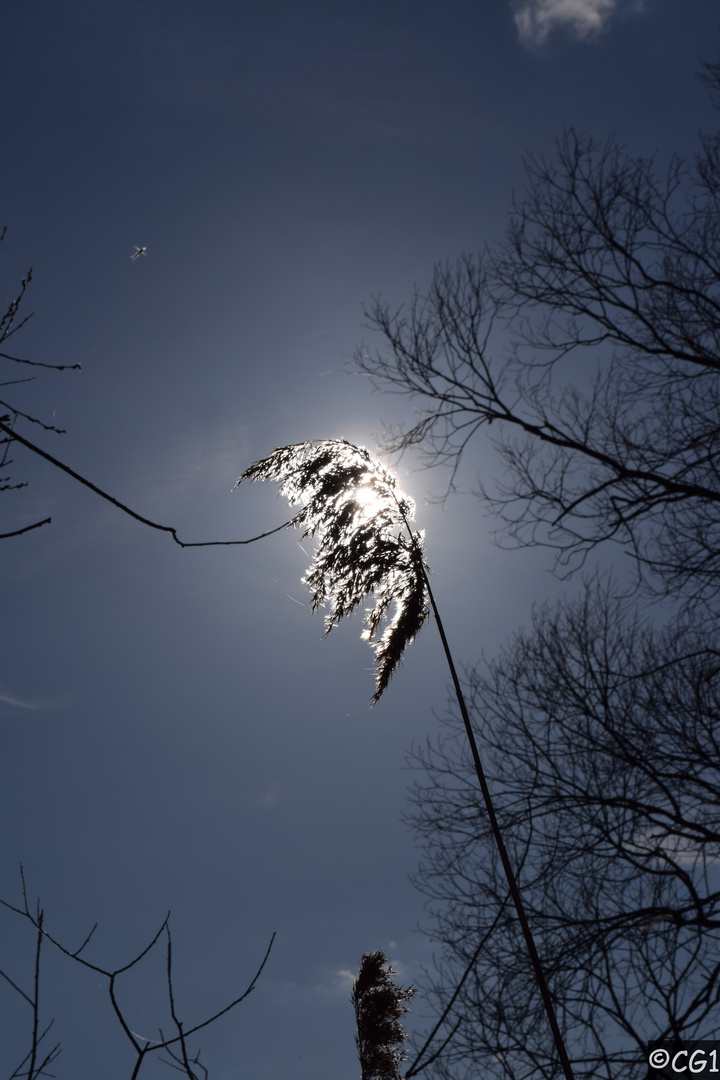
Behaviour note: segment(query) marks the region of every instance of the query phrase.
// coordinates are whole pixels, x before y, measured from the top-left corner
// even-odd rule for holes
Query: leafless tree
[[[545,544],[557,549],[561,566],[576,567],[596,545],[611,540],[628,548],[653,588],[681,597],[686,605],[706,604],[715,613],[720,584],[720,135],[704,135],[692,165],[674,156],[664,168],[655,160],[631,156],[612,140],[602,144],[569,130],[558,143],[554,157],[533,156],[526,160],[527,188],[515,201],[505,243],[436,269],[430,288],[396,311],[378,298],[367,313],[369,325],[386,339],[382,351],[357,350],[356,364],[383,389],[408,395],[417,402],[420,417],[408,428],[388,435],[389,448],[421,447],[428,463],[450,465],[452,488],[461,461],[475,435],[487,424],[503,459],[505,481],[494,486],[481,477],[482,492],[501,516],[507,536],[522,544]],[[702,73],[716,97],[720,94],[720,65],[707,65]]]
[[[378,298],[367,313],[369,325],[386,339],[381,351],[357,350],[356,363],[381,389],[409,396],[420,409],[414,423],[386,437],[390,450],[418,447],[428,465],[447,464],[453,491],[462,464],[485,425],[500,455],[499,483],[482,476],[480,493],[500,517],[502,534],[512,542],[553,547],[561,572],[570,573],[607,541],[630,552],[642,588],[670,601],[651,630],[642,589],[623,601],[591,577],[580,602],[538,612],[532,633],[519,636],[497,664],[473,669],[465,687],[480,744],[491,748],[490,783],[520,884],[576,1075],[611,1080],[646,1075],[641,1050],[648,1038],[717,1036],[720,818],[717,738],[720,566],[720,134],[702,135],[694,162],[633,157],[613,140],[600,144],[571,130],[559,140],[554,157],[528,157],[526,190],[514,202],[504,243],[436,269],[431,286],[397,311]],[[417,882],[427,893],[442,957],[435,985],[439,1011],[457,1032],[436,1065],[442,1076],[555,1077],[560,1074],[525,982],[515,925],[506,912],[507,894],[470,776],[464,743],[451,722],[446,737],[414,754],[427,779],[416,788],[414,820],[426,847]],[[704,65],[701,76],[720,107],[720,63]]]
[[[83,955],[95,931],[95,925],[78,948],[71,949],[47,932],[43,910],[38,902],[34,909],[29,905],[23,872],[21,867],[22,901],[20,907],[0,898],[0,905],[29,923],[33,929],[35,944],[33,970],[30,987],[23,990],[22,980],[9,974],[4,966],[0,967],[0,977],[30,1009],[30,1028],[27,1053],[9,1076],[7,1080],[39,1080],[52,1075],[47,1068],[59,1057],[61,1045],[49,1036],[54,1022],[41,1019],[41,957],[43,946],[53,948],[71,961],[105,979],[110,1007],[129,1045],[128,1060],[128,1080],[138,1080],[143,1065],[151,1056],[160,1055],[160,1059],[190,1080],[208,1080],[208,1071],[200,1061],[200,1051],[191,1049],[190,1041],[196,1033],[209,1027],[240,1004],[252,992],[267,962],[274,940],[273,934],[262,961],[245,990],[232,1001],[205,1019],[187,1024],[180,1019],[175,996],[172,963],[172,944],[169,913],[147,946],[129,961],[114,969],[107,969],[90,961]],[[118,990],[121,977],[141,963],[164,937],[166,952],[167,1001],[164,1007],[172,1029],[167,1033],[158,1025],[157,1038],[137,1034],[128,1011],[120,1003]]]
[[[689,623],[662,630],[641,619],[633,605],[613,594],[611,583],[594,581],[579,600],[537,610],[531,632],[518,635],[497,662],[471,670],[465,690],[473,721],[490,762],[493,795],[520,885],[576,1077],[640,1080],[648,1071],[643,1052],[647,1038],[718,1038],[720,991],[720,743],[720,649]],[[464,980],[448,1017],[460,1024],[440,1067],[441,1076],[485,1075],[522,1080],[560,1075],[525,967],[516,923],[502,912],[507,892],[458,718],[450,714],[443,738],[414,751],[411,762],[421,773],[413,791],[411,821],[423,842],[423,858],[416,881],[429,900],[435,938],[443,947],[444,961],[434,981],[434,995],[441,1009]]]

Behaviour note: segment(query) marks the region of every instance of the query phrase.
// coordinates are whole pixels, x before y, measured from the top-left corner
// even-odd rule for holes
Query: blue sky
[[[3,168],[0,183],[3,300],[33,266],[26,308],[36,314],[14,343],[19,355],[49,363],[82,364],[82,372],[47,372],[12,393],[17,406],[67,430],[62,438],[23,428],[28,436],[142,514],[193,540],[245,538],[281,523],[285,511],[271,490],[232,487],[246,466],[285,442],[341,436],[373,448],[383,424],[409,417],[407,402],[378,394],[348,368],[348,356],[364,339],[362,308],[377,293],[398,305],[429,278],[434,264],[501,237],[513,191],[523,189],[522,154],[551,151],[553,139],[571,124],[603,141],[612,133],[634,153],[693,155],[699,131],[715,118],[694,70],[718,51],[717,6],[713,0],[537,0],[268,3],[62,0],[13,6],[3,14]],[[278,936],[268,967],[251,998],[200,1041],[211,1079],[349,1080],[357,1076],[349,979],[363,952],[383,948],[409,983],[433,957],[420,925],[423,901],[407,879],[421,855],[401,821],[409,783],[404,753],[435,730],[447,682],[434,626],[425,627],[379,706],[370,711],[372,656],[351,621],[323,641],[321,616],[311,617],[300,578],[309,561],[295,534],[279,534],[247,548],[181,549],[118,512],[45,462],[17,449],[13,475],[29,486],[2,499],[2,532],[48,515],[53,525],[2,543],[3,637],[0,688],[2,846],[0,896],[19,899],[18,863],[23,861],[31,896],[42,896],[49,930],[76,944],[97,919],[96,962],[121,964],[143,945],[172,908],[179,1002],[188,1022],[220,1007],[249,981],[274,930]],[[401,463],[403,484],[417,500],[436,592],[460,663],[472,663],[527,621],[533,603],[563,591],[542,552],[503,552],[492,543],[492,523],[469,495],[440,507],[424,503],[443,481]],[[96,979],[48,956],[45,1005],[64,1047],[55,1075],[81,1080],[126,1078],[128,1058]],[[159,958],[124,991],[135,1029],[153,1037],[162,1014]],[[0,1073],[17,1065],[30,1019],[0,987]],[[31,977],[32,941],[0,915],[0,965],[25,982]],[[487,476],[499,467],[489,444],[477,443],[471,469]],[[422,999],[416,998],[410,1026],[422,1027]],[[131,261],[134,245],[147,245],[147,256]]]

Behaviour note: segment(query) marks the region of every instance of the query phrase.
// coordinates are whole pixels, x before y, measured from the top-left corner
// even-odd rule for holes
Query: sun
[[[363,522],[372,520],[376,515],[387,503],[387,498],[380,495],[372,485],[368,484],[363,484],[353,490],[350,498],[358,507],[358,521]]]

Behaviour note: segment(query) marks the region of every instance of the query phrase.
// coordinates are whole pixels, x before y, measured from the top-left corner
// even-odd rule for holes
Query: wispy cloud
[[[542,45],[553,30],[564,29],[580,40],[588,40],[599,37],[607,27],[618,6],[618,0],[513,0],[514,18],[522,42],[527,44]]]
[[[32,711],[46,711],[62,707],[62,702],[50,701],[25,700],[0,692],[0,703],[6,704],[20,709]]]
[[[352,990],[353,984],[357,976],[357,972],[354,972],[348,969],[339,969],[335,974],[336,979],[338,980],[339,986],[343,991]]]

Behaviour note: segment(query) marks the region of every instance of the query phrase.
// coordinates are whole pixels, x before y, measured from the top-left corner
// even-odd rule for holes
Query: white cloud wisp
[[[45,711],[57,709],[64,707],[64,703],[59,701],[43,701],[22,699],[2,692],[0,692],[0,704],[4,704],[25,710],[34,711]]]
[[[522,42],[531,45],[543,45],[551,32],[556,29],[566,29],[575,37],[581,40],[587,40],[598,37],[605,29],[617,7],[617,0],[514,0],[514,19]]]

